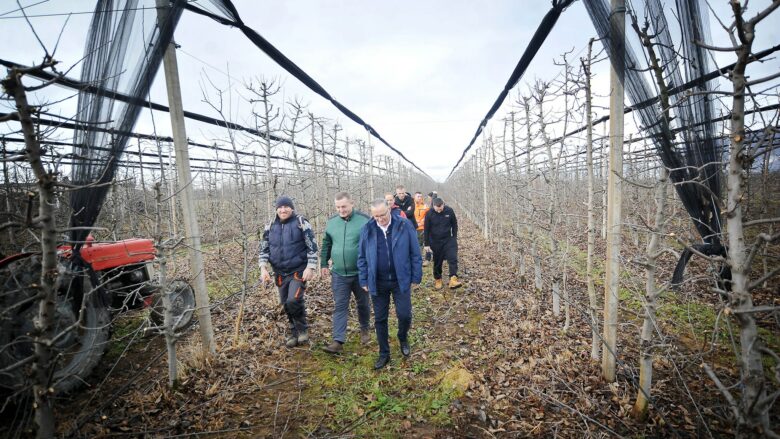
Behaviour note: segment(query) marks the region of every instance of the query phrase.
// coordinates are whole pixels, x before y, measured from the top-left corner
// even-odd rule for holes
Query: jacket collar
[[[287,220],[283,221],[279,218],[278,214],[275,215],[275,222],[277,222],[281,224],[285,224],[293,220],[297,217],[297,215],[294,210],[293,212],[289,218]]]
[[[388,229],[392,231],[399,227],[401,223],[402,218],[397,214],[393,214]],[[369,229],[374,228],[381,230],[379,225],[373,217],[367,223]]]

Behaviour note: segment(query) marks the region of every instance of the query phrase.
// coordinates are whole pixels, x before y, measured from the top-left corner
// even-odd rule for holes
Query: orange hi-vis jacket
[[[415,203],[415,208],[414,213],[417,224],[417,231],[424,231],[424,223],[425,217],[429,209],[429,207],[423,203]]]

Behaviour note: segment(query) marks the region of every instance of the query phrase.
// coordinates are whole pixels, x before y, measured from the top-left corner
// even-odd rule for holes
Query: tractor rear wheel
[[[88,277],[81,275],[63,275],[64,267],[60,266],[60,278],[54,320],[55,342],[52,346],[55,360],[54,371],[50,385],[57,394],[72,391],[84,383],[105,352],[110,335],[110,313],[107,307],[101,305]],[[38,254],[11,263],[0,269],[0,372],[0,388],[13,394],[22,394],[32,387],[29,370],[31,362],[27,361],[34,353],[34,321],[38,313],[37,287],[41,273],[41,260]],[[77,306],[75,297],[83,297],[84,303],[81,307]]]

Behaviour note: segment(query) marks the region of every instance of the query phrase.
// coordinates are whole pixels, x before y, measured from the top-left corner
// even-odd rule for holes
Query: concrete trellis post
[[[175,45],[172,41],[167,48],[163,59],[170,111],[172,130],[176,152],[176,160],[185,228],[188,238],[192,272],[195,277],[194,286],[198,319],[203,351],[207,354],[214,354],[216,349],[210,311],[201,246],[201,237],[197,218],[192,185],[193,181],[190,170],[189,155],[181,98],[181,93],[175,49]],[[161,20],[167,13],[167,5],[165,0],[157,0],[158,14]]]
[[[610,75],[611,90],[610,103],[610,154],[607,195],[607,234],[605,279],[604,322],[603,334],[604,348],[602,359],[602,374],[607,381],[616,381],[616,359],[620,266],[620,253],[622,222],[622,183],[618,175],[622,175],[622,165],[624,94],[623,82],[624,74],[624,59],[625,0],[612,0],[611,35],[610,41],[612,56]]]

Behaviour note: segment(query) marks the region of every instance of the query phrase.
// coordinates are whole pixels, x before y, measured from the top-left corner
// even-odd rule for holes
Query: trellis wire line
[[[67,77],[60,77],[44,71],[32,71],[29,75],[45,81],[51,82],[75,90],[98,94],[109,94],[118,101],[136,104],[162,112],[169,112],[170,110],[168,106],[140,98],[135,98],[114,91],[102,89],[94,85],[82,83]],[[217,126],[221,128],[245,132],[263,138],[267,136],[270,140],[295,146],[301,149],[316,150],[317,147],[294,142],[279,136],[241,125],[237,123],[223,120],[190,111],[184,110],[183,113],[185,118]],[[150,135],[137,135],[129,131],[124,132],[95,126],[88,127],[83,124],[64,122],[56,125],[65,128],[76,130],[92,130],[97,132],[126,134],[131,137],[146,136],[140,138],[154,138]],[[11,68],[29,69],[30,67],[0,58],[0,65]],[[342,155],[325,151],[325,155],[334,155],[339,158],[348,159]],[[157,137],[167,141],[172,137]],[[0,117],[8,115],[6,113],[0,113]],[[350,160],[358,162],[356,159],[348,158]]]

